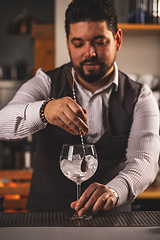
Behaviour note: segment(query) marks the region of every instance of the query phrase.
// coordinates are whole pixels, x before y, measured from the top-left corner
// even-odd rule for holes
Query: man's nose
[[[96,56],[96,51],[93,45],[88,44],[85,49],[85,55],[84,53],[85,57],[86,58],[91,58]]]

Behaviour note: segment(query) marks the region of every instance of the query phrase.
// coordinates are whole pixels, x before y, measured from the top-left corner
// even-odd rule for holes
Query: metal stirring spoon
[[[83,151],[83,154],[81,166],[81,170],[82,172],[86,172],[88,169],[88,162],[86,158],[86,156],[84,142],[82,134],[80,134],[82,147]],[[77,102],[76,100],[76,96],[74,88],[74,82],[72,74],[71,69],[70,67],[66,67],[65,70],[66,70],[66,74],[68,81],[72,88],[73,96],[75,102]]]

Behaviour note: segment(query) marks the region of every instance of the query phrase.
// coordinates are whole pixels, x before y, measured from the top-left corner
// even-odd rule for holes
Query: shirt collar
[[[115,84],[115,91],[117,91],[118,87],[118,67],[116,63],[117,62],[114,62],[115,72],[114,77],[112,82]]]
[[[115,86],[115,91],[117,91],[118,87],[118,67],[115,61],[114,63],[114,77],[112,81],[113,84],[114,82]],[[74,67],[73,69],[72,67],[72,73],[74,80],[74,82],[78,85],[79,85],[83,88],[76,80]],[[111,84],[110,82],[108,85],[108,83],[102,87],[101,90],[101,91],[108,88]]]

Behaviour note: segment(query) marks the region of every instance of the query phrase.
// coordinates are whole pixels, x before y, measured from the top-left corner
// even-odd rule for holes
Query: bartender
[[[65,212],[74,209],[81,216],[89,210],[96,214],[99,210],[124,211],[130,211],[132,202],[153,182],[158,171],[159,141],[159,112],[157,103],[149,87],[135,82],[118,69],[116,62],[116,53],[120,50],[122,43],[122,30],[117,28],[117,15],[110,0],[73,0],[68,6],[65,15],[65,26],[67,47],[71,62],[45,73],[41,68],[37,71],[35,76],[23,85],[11,101],[0,113],[0,140],[20,140],[34,133],[36,138],[36,157],[27,207],[28,211],[52,211]],[[79,200],[75,202],[75,184],[63,175],[59,167],[59,157],[63,143],[80,143],[80,136],[81,132],[85,142],[95,144],[98,155],[99,165],[97,172],[92,178],[82,184],[83,188],[83,194]],[[69,66],[71,68],[74,80],[77,103],[73,100],[72,89],[66,77],[65,68]]]

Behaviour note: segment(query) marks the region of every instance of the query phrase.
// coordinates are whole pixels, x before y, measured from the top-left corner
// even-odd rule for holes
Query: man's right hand
[[[54,99],[47,104],[45,108],[44,113],[45,117],[50,124],[55,125],[56,125],[71,133],[72,134],[76,135],[80,134],[85,135],[89,130],[88,126],[84,123],[87,121],[86,113],[88,112],[75,102],[72,98],[68,97],[64,97],[59,99]]]

